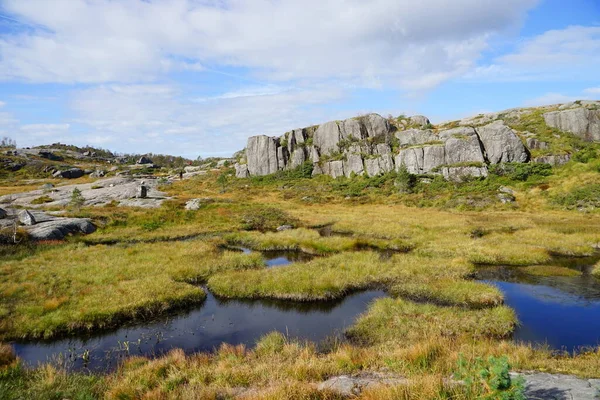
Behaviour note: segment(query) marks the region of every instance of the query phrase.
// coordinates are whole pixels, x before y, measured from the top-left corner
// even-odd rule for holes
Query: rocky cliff
[[[448,179],[459,180],[467,176],[486,177],[489,165],[510,162],[539,162],[558,164],[568,161],[577,141],[600,141],[600,101],[579,101],[572,103],[545,107],[512,109],[500,113],[486,114],[433,126],[425,116],[385,118],[377,114],[370,114],[341,121],[332,121],[316,126],[298,129],[288,132],[279,137],[255,136],[249,138],[244,157],[240,158],[235,166],[236,176],[240,178],[272,174],[281,170],[296,168],[306,162],[313,163],[313,175],[324,174],[335,177],[365,174],[371,176],[405,168],[412,174],[441,174]]]

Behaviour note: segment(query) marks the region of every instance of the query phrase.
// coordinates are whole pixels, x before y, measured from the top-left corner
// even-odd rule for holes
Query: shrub
[[[409,173],[406,167],[402,166],[399,170],[396,176],[395,185],[398,189],[400,193],[412,193],[414,190],[417,183],[417,179],[416,175]]]
[[[80,209],[83,205],[85,200],[81,192],[78,188],[74,188],[72,192],[71,198],[70,201],[69,206],[76,210]]]
[[[510,367],[507,357],[496,357],[490,356],[486,361],[479,357],[470,363],[461,355],[458,361],[458,370],[455,374],[455,378],[463,381],[468,394],[468,398],[503,400],[526,400],[524,392],[525,388],[524,383],[524,379],[520,377],[514,380],[510,377]]]
[[[552,166],[544,163],[504,163],[490,166],[490,172],[495,175],[505,177],[511,180],[524,181],[532,180],[552,175]]]
[[[30,203],[33,204],[42,204],[49,203],[54,201],[52,198],[47,195],[45,195],[35,199]]]
[[[587,163],[592,160],[598,158],[598,154],[596,149],[592,147],[587,147],[583,149],[582,149],[574,154],[572,158],[575,161],[581,163]]]
[[[287,225],[296,226],[299,221],[284,211],[273,207],[261,206],[248,211],[242,215],[242,226],[244,230],[274,231],[278,227],[282,225]]]
[[[576,188],[566,193],[560,194],[556,196],[552,199],[552,203],[568,209],[581,208],[596,208],[600,207],[600,184],[592,184]]]

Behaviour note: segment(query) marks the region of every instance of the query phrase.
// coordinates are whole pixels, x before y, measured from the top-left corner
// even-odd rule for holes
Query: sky
[[[121,153],[160,153],[191,157],[227,156],[244,147],[249,136],[261,134],[278,136],[292,129],[373,112],[386,116],[425,114],[434,123],[516,107],[552,104],[582,99],[600,99],[600,0],[118,0],[0,0],[0,135],[14,138],[21,147],[57,142],[106,148]]]

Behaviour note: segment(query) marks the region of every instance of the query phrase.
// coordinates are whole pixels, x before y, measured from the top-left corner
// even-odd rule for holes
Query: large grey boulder
[[[345,139],[358,139],[358,140],[366,138],[368,134],[365,126],[360,119],[356,118],[353,118],[342,121],[342,138]]]
[[[415,126],[417,126],[423,128],[429,127],[431,125],[429,120],[427,117],[420,115],[415,115],[417,116],[413,116],[409,117],[409,124]]]
[[[350,177],[353,173],[357,175],[362,175],[364,172],[364,166],[362,156],[359,154],[347,154],[346,159],[343,164],[343,169],[346,177]]]
[[[540,156],[533,159],[532,161],[536,163],[543,163],[548,164],[554,166],[559,166],[565,164],[570,161],[572,155],[568,154],[564,154],[562,155],[550,155]]]
[[[59,178],[57,177],[68,179],[75,179],[84,176],[84,171],[78,168],[71,168],[71,169],[60,171],[56,171],[53,175],[53,176]]]
[[[32,226],[36,224],[36,219],[33,215],[32,213],[27,210],[22,210],[17,214],[17,218],[19,222],[23,225],[28,226]]]
[[[334,121],[330,121],[319,126],[319,128],[315,131],[313,139],[314,146],[319,149],[321,155],[329,155],[334,152],[339,151],[339,143],[342,138],[342,134],[338,122]]]
[[[504,162],[527,162],[529,159],[529,153],[527,149],[512,129],[507,126],[501,121],[496,121],[492,123],[476,129],[485,150],[488,161],[493,164]]]
[[[60,218],[56,217],[47,221],[39,223],[33,226],[26,228],[30,238],[37,241],[44,240],[63,240],[66,236],[78,233],[87,234],[93,233],[96,229],[96,228],[89,219],[83,218]]]
[[[345,176],[344,171],[344,161],[340,160],[336,160],[334,161],[324,162],[320,168],[322,174],[328,175],[334,178]]]
[[[305,148],[301,147],[297,147],[292,154],[289,161],[288,168],[292,169],[296,168],[303,164],[306,160],[306,152]]]
[[[420,145],[433,142],[439,140],[438,136],[436,136],[433,132],[428,130],[414,129],[410,129],[403,131],[399,131],[395,133],[395,136],[398,140],[401,147]]]
[[[139,158],[136,163],[137,164],[143,165],[144,164],[153,164],[153,162],[150,158],[146,156],[143,156]]]
[[[279,168],[277,154],[278,140],[275,138],[262,135],[248,138],[246,153],[247,155],[247,162],[249,174],[253,176],[258,176],[271,174],[277,172]]]
[[[361,118],[365,126],[366,132],[369,138],[381,137],[382,136],[388,139],[391,132],[389,121],[378,114],[372,113],[366,116]]]
[[[445,150],[444,146],[438,145],[431,145],[433,146],[414,147],[401,150],[395,159],[396,165],[396,169],[399,170],[402,166],[406,167],[407,171],[413,174],[422,174],[431,172],[435,169],[445,164]]]
[[[479,167],[471,166],[457,166],[455,167],[443,167],[441,170],[442,174],[446,180],[457,182],[461,182],[469,178],[475,177],[479,177],[483,178],[488,176],[488,171],[487,167],[483,166]]]
[[[439,138],[444,141],[445,155],[445,164],[448,165],[471,162],[478,162],[482,163],[485,161],[481,144],[478,136],[474,129],[470,127],[461,127],[444,131],[439,133]]]
[[[551,112],[543,114],[546,125],[563,131],[572,133],[585,140],[590,141],[600,141],[600,109],[592,110],[582,107],[571,109]]]
[[[234,166],[235,170],[235,174],[237,178],[247,178],[249,175],[248,168],[247,164],[242,164],[236,163]]]

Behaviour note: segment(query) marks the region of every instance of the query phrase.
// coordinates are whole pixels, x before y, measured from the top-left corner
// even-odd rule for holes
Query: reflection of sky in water
[[[562,291],[556,287],[497,281],[491,282],[503,291],[507,305],[515,309],[520,325],[514,332],[514,340],[546,344],[553,348],[571,351],[581,347],[596,346],[600,344],[600,300],[587,298],[579,295]]]
[[[59,353],[66,354],[72,352],[77,355],[76,360],[68,365],[71,369],[81,369],[84,365],[81,355],[89,349],[90,361],[87,368],[98,370],[113,368],[127,353],[124,349],[129,345],[129,354],[156,355],[174,348],[181,348],[188,353],[199,351],[211,351],[222,343],[254,345],[255,341],[265,334],[275,330],[296,338],[319,341],[334,335],[339,335],[354,322],[357,316],[366,310],[368,304],[375,299],[386,295],[379,290],[352,294],[337,302],[302,303],[267,301],[220,301],[209,293],[206,302],[198,309],[142,326],[124,327],[113,332],[86,339],[68,339],[45,343],[27,343],[14,345],[17,355],[28,364],[32,365],[55,358]]]

